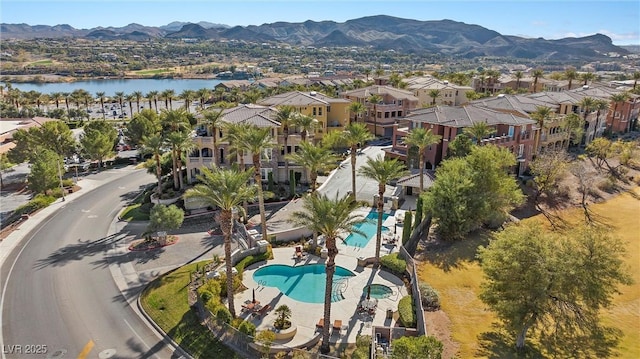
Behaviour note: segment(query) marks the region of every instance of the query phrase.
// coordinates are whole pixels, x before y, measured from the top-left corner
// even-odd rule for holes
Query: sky
[[[539,0],[535,1],[503,0],[486,1],[476,0],[345,0],[341,1],[329,0],[167,0],[0,0],[0,23],[25,23],[31,25],[50,25],[67,24],[79,29],[114,26],[119,27],[132,23],[148,26],[162,26],[174,21],[195,22],[203,21],[234,26],[258,25],[280,21],[295,22],[332,20],[338,22],[373,15],[386,15],[415,20],[438,20],[447,19],[482,26],[502,34],[534,38],[557,39],[565,37],[580,37],[599,33],[609,36],[616,45],[640,45],[640,0]]]

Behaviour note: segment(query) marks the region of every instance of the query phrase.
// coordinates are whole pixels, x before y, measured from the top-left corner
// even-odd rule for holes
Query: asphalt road
[[[128,227],[116,228],[116,234],[109,235],[113,220],[126,200],[146,184],[153,182],[154,178],[143,170],[122,169],[100,173],[96,179],[119,176],[69,203],[57,211],[26,236],[22,246],[15,249],[2,266],[3,299],[2,314],[3,356],[10,358],[170,358],[174,356],[173,352],[138,316],[117,288],[109,270],[109,264],[117,260],[128,261],[127,257],[107,259],[106,252],[127,236]],[[40,354],[27,354],[27,350],[40,351]],[[127,293],[128,298],[135,293]]]

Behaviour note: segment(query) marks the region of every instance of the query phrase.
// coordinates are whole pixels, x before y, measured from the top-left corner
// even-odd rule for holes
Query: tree
[[[52,150],[46,149],[41,149],[38,156],[34,158],[30,172],[27,178],[29,189],[36,193],[43,193],[60,185],[60,175],[62,158]]]
[[[191,127],[186,111],[182,109],[176,110],[163,110],[160,117],[164,132],[165,139],[168,139],[168,135],[173,132],[190,131]],[[173,186],[175,190],[179,188],[178,168],[177,166],[178,158],[178,149],[175,143],[170,143],[171,147],[172,162]]]
[[[623,93],[619,93],[611,95],[610,99],[613,103],[613,106],[612,121],[617,117],[617,113],[618,105],[621,103],[623,103],[629,99],[629,94],[625,92],[621,92]]]
[[[550,232],[534,221],[510,226],[505,230],[497,233],[487,247],[480,248],[478,254],[485,277],[479,298],[496,313],[507,330],[515,336],[516,348],[522,350],[531,329],[543,340],[555,339],[565,337],[583,337],[582,345],[588,346],[594,339],[605,332],[599,318],[599,312],[610,306],[613,295],[619,293],[618,286],[631,283],[631,277],[627,274],[623,265],[625,246],[619,239],[614,237],[604,228],[585,225],[558,232]]]
[[[376,204],[378,214],[376,236],[376,246],[375,257],[377,263],[380,259],[380,249],[382,242],[382,228],[384,205],[384,193],[386,189],[386,184],[392,180],[399,178],[407,173],[405,166],[402,163],[395,159],[389,160],[385,160],[383,156],[379,155],[376,159],[368,158],[366,164],[358,170],[359,174],[367,178],[374,180],[378,183],[378,199]]]
[[[425,160],[424,158],[426,149],[432,145],[437,144],[442,140],[442,136],[438,135],[432,133],[430,129],[426,129],[422,127],[418,127],[411,130],[411,132],[407,135],[405,139],[405,143],[410,146],[416,146],[418,149],[419,159],[420,183],[420,192],[424,192],[424,174]]]
[[[439,359],[442,357],[443,345],[440,341],[433,336],[419,336],[415,337],[402,337],[391,342],[393,348],[391,356],[392,359]]]
[[[532,92],[535,93],[537,92],[537,86],[539,78],[543,78],[544,76],[544,71],[541,69],[536,69],[532,72],[532,76],[534,77],[534,80]]]
[[[584,86],[588,85],[589,81],[593,81],[596,77],[596,76],[594,73],[590,72],[585,72],[580,75],[580,79],[583,80],[583,84]]]
[[[289,319],[291,316],[291,310],[286,304],[282,304],[275,309],[275,313],[277,314],[277,318],[274,323],[274,327],[277,329],[285,329],[289,327],[291,323],[290,324]]]
[[[292,114],[293,118],[293,124],[300,129],[301,139],[302,142],[306,141],[309,132],[315,130],[318,126],[318,121],[314,117],[308,116],[298,112],[295,112]]]
[[[640,73],[639,71],[635,71],[632,76],[633,76],[634,81],[633,85],[633,89],[635,90],[637,85],[637,83],[640,78]]]
[[[437,230],[445,238],[462,238],[469,232],[484,224],[493,224],[504,221],[508,212],[523,201],[523,195],[513,177],[508,174],[509,168],[515,165],[515,156],[506,149],[490,145],[481,147],[475,146],[470,154],[464,158],[453,158],[443,161],[437,170],[435,183],[424,196],[425,207],[437,222]]]
[[[429,91],[429,97],[433,98],[432,99],[432,101],[431,105],[434,106],[435,106],[436,102],[436,100],[440,95],[440,90],[436,89],[433,89]]]
[[[467,127],[463,129],[463,133],[468,135],[475,140],[478,145],[481,146],[483,145],[482,140],[488,137],[496,132],[496,129],[490,126],[486,122],[480,121],[473,123],[471,127]]]
[[[383,97],[377,94],[371,94],[368,99],[369,103],[373,104],[373,110],[374,128],[374,132],[373,130],[374,137],[377,136],[377,104],[383,101]]]
[[[328,256],[326,263],[326,278],[324,302],[324,323],[331,323],[330,319],[333,278],[335,271],[335,258],[339,252],[336,244],[336,240],[346,233],[353,232],[353,233],[364,234],[354,226],[362,223],[366,220],[362,217],[352,212],[359,206],[358,202],[354,201],[348,196],[340,198],[336,195],[335,199],[331,199],[324,195],[317,196],[306,196],[303,200],[302,206],[304,210],[295,212],[290,220],[294,224],[305,227],[313,231],[318,232],[324,235]],[[321,351],[326,354],[329,351],[330,339],[329,325],[325,325],[322,330],[322,340]]]
[[[297,152],[294,152],[285,156],[287,160],[304,167],[308,171],[309,175],[311,193],[316,193],[318,172],[330,169],[334,167],[338,158],[332,153],[330,149],[321,146],[317,146],[311,143],[305,142],[301,142]]]
[[[356,164],[358,148],[366,142],[374,138],[374,136],[370,133],[365,124],[361,123],[353,123],[346,126],[345,130],[340,137],[339,142],[344,143],[350,150],[351,175],[352,183],[352,188],[351,195],[354,200],[356,197]]]
[[[99,161],[99,167],[101,168],[104,159],[113,155],[113,148],[118,135],[116,129],[110,124],[103,120],[88,122],[84,127],[84,133],[79,140],[84,152],[90,159]]]
[[[473,144],[470,138],[466,134],[462,133],[462,134],[456,136],[449,144],[447,151],[449,157],[463,157],[470,153],[472,148]]]
[[[534,150],[537,154],[538,151],[542,131],[546,128],[546,123],[551,120],[553,115],[553,111],[550,107],[542,106],[536,106],[536,110],[530,115],[532,119],[536,121],[538,126],[540,129],[537,133],[534,146]]]
[[[569,81],[568,86],[568,90],[571,90],[572,88],[572,81],[578,78],[578,74],[575,68],[571,67],[569,67],[565,70],[564,74],[564,78],[568,80]]]
[[[293,106],[284,105],[278,107],[276,119],[281,125],[283,135],[283,139],[285,159],[285,173],[287,177],[289,174],[289,161],[285,156],[290,153],[288,146],[288,141],[290,133],[290,128],[294,123],[294,118],[293,114],[295,110]]]
[[[349,110],[354,116],[354,122],[358,122],[358,120],[366,110],[365,106],[360,102],[352,102],[349,106]]]
[[[146,96],[149,105],[149,109],[153,109],[154,107],[153,108],[152,103],[155,107],[155,112],[158,113],[158,108],[157,104],[159,93],[158,91],[154,90],[147,92]]]
[[[516,71],[514,75],[514,76],[516,79],[516,90],[519,90],[520,88],[520,84],[521,80],[524,76],[525,75],[521,72],[523,71]]]
[[[150,109],[143,109],[140,113],[136,113],[130,121],[126,125],[127,135],[131,144],[136,145],[140,145],[143,138],[151,136],[161,130],[161,125],[159,117],[156,112]]]
[[[541,205],[540,198],[543,195],[550,199],[554,198],[558,190],[560,181],[568,174],[570,159],[565,149],[557,149],[546,149],[540,152],[536,158],[531,162],[530,167],[535,187],[535,193],[533,197],[533,201],[536,207],[549,221],[551,225],[555,227],[557,218],[548,213]]]
[[[240,138],[243,147],[252,155],[252,159],[254,171],[254,180],[257,185],[259,207],[261,222],[262,238],[267,239],[266,213],[264,205],[264,195],[262,185],[261,160],[265,153],[269,153],[268,159],[271,159],[271,151],[275,144],[273,139],[271,136],[271,129],[267,127],[263,128],[260,128],[256,126],[250,126],[245,132],[241,133]]]
[[[150,213],[148,231],[166,231],[180,228],[184,219],[184,211],[175,205],[166,206],[161,204],[156,204],[151,208]]]
[[[143,153],[151,153],[153,157],[153,161],[155,162],[156,170],[157,186],[156,190],[159,202],[162,194],[162,175],[161,156],[163,152],[165,144],[163,137],[159,134],[155,134],[148,137],[143,137],[141,144]]]
[[[218,131],[221,126],[223,118],[223,109],[214,109],[210,108],[205,110],[201,111],[202,117],[202,123],[206,126],[207,130],[211,133],[213,144],[213,159],[215,164],[217,165],[220,163],[218,157],[218,150],[217,143]]]
[[[584,128],[584,121],[577,113],[572,113],[565,116],[562,123],[564,129],[568,140],[570,144],[576,145],[580,144],[585,131]]]
[[[101,107],[103,118],[104,119],[106,119],[106,114],[104,105],[105,99],[105,92],[96,92],[96,95],[99,100]]]
[[[227,301],[229,310],[235,319],[236,316],[233,293],[234,294],[231,252],[232,211],[237,208],[240,203],[254,197],[256,193],[256,187],[247,185],[247,183],[252,173],[245,171],[239,171],[231,169],[220,169],[214,166],[210,169],[205,167],[201,168],[201,173],[197,177],[200,183],[189,189],[185,193],[185,198],[198,198],[213,207],[217,207],[220,209],[219,218],[220,227],[223,233],[226,270]]]
[[[173,148],[175,148],[175,159],[176,171],[178,178],[178,187],[181,191],[184,187],[184,180],[182,174],[182,155],[186,153],[190,153],[196,146],[190,134],[186,132],[182,131],[179,131],[170,133],[166,136],[166,142]]]
[[[63,157],[72,154],[75,150],[77,144],[72,132],[64,121],[49,121],[44,123],[39,127],[32,127],[27,130],[19,129],[13,134],[13,138],[16,145],[9,153],[9,159],[15,163],[21,163],[25,161],[33,161],[39,154],[43,148],[51,150]]]

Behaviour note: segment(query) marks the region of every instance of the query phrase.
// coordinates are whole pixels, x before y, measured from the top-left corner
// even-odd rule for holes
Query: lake
[[[76,90],[82,89],[88,91],[91,95],[95,96],[97,92],[104,92],[107,97],[114,96],[116,92],[123,92],[126,96],[138,90],[144,95],[151,91],[156,91],[161,92],[169,89],[174,91],[176,95],[180,95],[184,90],[198,90],[204,88],[213,90],[216,85],[223,81],[215,79],[105,79],[103,80],[93,80],[79,81],[67,83],[11,83],[12,87],[20,90],[26,92],[33,90],[45,94],[49,94],[57,92],[64,93],[70,93]]]

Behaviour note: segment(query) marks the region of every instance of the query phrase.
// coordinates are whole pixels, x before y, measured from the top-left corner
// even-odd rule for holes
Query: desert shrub
[[[440,309],[440,303],[439,296],[438,292],[434,289],[427,283],[419,283],[419,287],[421,299],[422,304],[425,309],[431,311],[435,311]]]
[[[62,183],[64,187],[72,187],[74,184],[73,180],[71,179],[63,179]]]
[[[225,323],[230,323],[233,318],[230,312],[227,308],[223,306],[219,306],[215,314],[217,319]]]
[[[597,187],[599,189],[602,191],[610,193],[614,192],[617,186],[616,185],[616,178],[610,175],[606,178],[598,182]]]
[[[405,296],[400,300],[398,305],[399,317],[402,323],[406,327],[412,328],[416,327],[416,319],[415,312],[413,304],[412,296]]]
[[[406,261],[399,257],[399,253],[395,252],[384,256],[379,259],[383,267],[398,275],[402,275],[406,268]]]
[[[222,298],[226,298],[227,294],[226,277],[226,271],[223,271],[218,279],[214,279],[220,283],[220,297]],[[233,276],[233,287],[234,293],[240,292],[240,291],[244,289],[240,275],[237,275]]]
[[[243,333],[249,336],[255,336],[256,330],[256,328],[254,324],[250,322],[246,321],[242,321],[239,325],[237,329],[242,333]]]
[[[207,303],[210,299],[214,297],[214,295],[209,291],[205,290],[203,291],[199,291],[200,293],[200,297],[203,303]]]
[[[38,194],[31,200],[25,204],[18,207],[14,212],[15,215],[20,216],[24,214],[30,214],[40,209],[44,208],[48,206],[56,200],[56,198],[52,196],[42,195],[43,194]]]
[[[56,187],[47,191],[47,194],[56,198],[59,198],[63,196],[63,189],[59,187]]]
[[[206,303],[209,301],[204,299],[203,297],[205,292],[207,292],[213,296],[218,298],[220,297],[221,289],[221,283],[216,280],[212,279],[208,280],[201,286],[197,289],[198,294],[203,298],[203,302]]]
[[[371,336],[367,335],[358,335],[356,339],[356,350],[352,353],[350,358],[355,359],[366,359],[370,358],[370,354]]]

